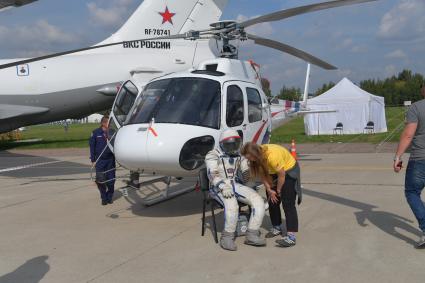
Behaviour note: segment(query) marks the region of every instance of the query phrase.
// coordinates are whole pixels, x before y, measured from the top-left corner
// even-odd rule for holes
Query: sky
[[[313,66],[311,76],[311,93],[328,81],[337,82],[345,76],[357,83],[363,79],[376,78],[383,78],[396,74],[406,68],[425,74],[425,0],[380,0],[379,1],[312,13],[284,20],[280,22],[257,25],[248,31],[257,35],[280,41],[308,52],[338,67],[336,71],[327,71]],[[28,57],[92,45],[104,39],[117,30],[128,18],[143,0],[39,0],[38,2],[16,9],[10,9],[0,12],[0,58]],[[272,90],[275,94],[283,85],[303,88],[305,79],[306,63],[289,55],[246,42],[241,45],[240,59],[252,59],[261,66],[263,76],[271,81]],[[284,9],[320,2],[316,0],[230,0],[222,18],[242,20]],[[166,2],[171,0],[157,0]]]

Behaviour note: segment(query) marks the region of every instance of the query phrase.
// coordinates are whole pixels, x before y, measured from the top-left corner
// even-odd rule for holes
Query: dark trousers
[[[296,206],[296,196],[297,196],[295,188],[296,180],[286,175],[285,182],[281,191],[281,197],[277,203],[273,203],[269,200],[269,212],[271,220],[273,226],[280,226],[282,223],[282,219],[280,207],[280,204],[282,204],[285,216],[287,232],[298,232],[298,216]],[[274,175],[274,179],[278,177]]]
[[[101,197],[102,201],[112,201],[114,193],[115,175],[115,159],[108,159],[104,160],[100,159],[96,164],[96,181]]]

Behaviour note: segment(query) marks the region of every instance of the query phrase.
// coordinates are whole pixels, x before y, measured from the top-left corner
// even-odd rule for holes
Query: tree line
[[[375,95],[384,97],[387,106],[399,106],[404,104],[404,101],[410,101],[415,102],[422,99],[420,92],[421,87],[425,85],[425,78],[422,74],[414,73],[410,70],[403,70],[398,74],[385,79],[369,79],[361,81],[359,85],[363,90]],[[279,99],[298,101],[302,99],[302,91],[300,88],[283,86],[277,95]],[[313,96],[317,96],[322,94],[335,86],[335,82],[330,82],[324,84],[313,93]]]

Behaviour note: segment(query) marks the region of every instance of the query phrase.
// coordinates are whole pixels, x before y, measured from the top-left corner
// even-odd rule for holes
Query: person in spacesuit
[[[221,235],[220,245],[224,250],[236,251],[237,247],[235,243],[235,233],[237,226],[239,210],[238,201],[246,204],[250,206],[252,211],[246,235],[245,244],[255,246],[266,246],[266,241],[261,237],[260,230],[265,212],[265,203],[262,197],[253,189],[242,184],[242,181],[249,178],[249,168],[248,161],[240,155],[240,151],[242,140],[237,131],[231,130],[226,130],[221,135],[219,148],[213,150],[208,153],[205,160],[209,179],[211,184],[210,191],[213,197],[224,206],[225,222],[224,229]]]

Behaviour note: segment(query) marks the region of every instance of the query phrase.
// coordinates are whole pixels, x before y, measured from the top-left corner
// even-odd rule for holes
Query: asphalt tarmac
[[[277,248],[272,239],[264,249],[243,245],[243,238],[237,238],[238,252],[224,252],[214,242],[209,224],[205,236],[201,238],[202,193],[194,191],[152,207],[142,206],[144,199],[161,192],[165,185],[161,183],[152,184],[138,191],[130,189],[126,197],[117,189],[114,204],[102,208],[96,187],[90,180],[90,166],[86,153],[74,153],[52,154],[34,151],[29,152],[0,153],[0,282],[189,282],[405,282],[425,282],[425,250],[417,250],[412,247],[420,234],[415,220],[405,201],[403,191],[403,174],[394,174],[391,169],[392,154],[324,154],[304,156],[306,160],[301,162],[303,184],[305,188],[304,203],[299,207],[300,229],[297,246],[289,249]],[[188,179],[180,182],[173,182],[172,187],[194,187],[196,179]],[[222,212],[216,211],[219,229],[223,227]],[[264,232],[271,227],[266,218],[262,227]],[[124,178],[128,173],[121,169],[116,175]],[[125,186],[120,178],[117,182],[117,188]],[[208,213],[207,222],[212,220]]]

